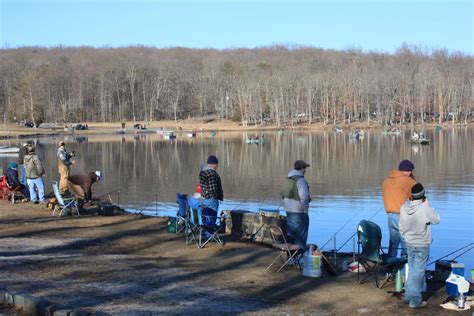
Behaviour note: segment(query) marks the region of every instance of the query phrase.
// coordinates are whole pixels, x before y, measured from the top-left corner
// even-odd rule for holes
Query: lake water
[[[336,232],[336,247],[343,251],[352,251],[352,238],[360,219],[371,219],[380,225],[383,232],[383,244],[388,245],[386,215],[382,207],[381,184],[390,170],[396,168],[402,159],[411,159],[415,165],[414,175],[425,187],[430,204],[441,214],[441,224],[433,226],[433,241],[430,257],[431,262],[474,241],[474,164],[472,147],[474,136],[474,129],[458,128],[439,131],[429,130],[424,134],[432,140],[429,146],[413,145],[408,144],[410,131],[397,135],[384,135],[379,131],[368,131],[362,141],[352,141],[346,132],[335,134],[331,132],[290,132],[281,134],[276,132],[264,133],[264,145],[244,143],[246,138],[257,133],[220,133],[214,137],[206,133],[198,133],[197,138],[189,138],[186,133],[178,134],[176,141],[165,140],[159,134],[133,135],[102,135],[83,137],[67,136],[68,150],[76,150],[76,163],[72,168],[72,173],[102,170],[105,176],[104,181],[95,185],[94,192],[99,195],[121,188],[120,194],[112,193],[113,200],[129,210],[140,210],[149,215],[169,215],[175,213],[176,207],[175,198],[176,192],[193,193],[197,184],[200,167],[209,154],[215,154],[219,160],[219,171],[223,183],[225,200],[220,209],[233,210],[237,209],[256,211],[260,208],[279,209],[284,214],[279,192],[282,182],[296,159],[303,159],[312,165],[306,172],[312,198],[310,213],[310,229],[308,241],[331,250],[334,246],[334,240],[330,240]],[[56,143],[61,138],[43,138],[38,140],[37,151],[45,164],[47,172],[45,182],[50,189],[50,180],[58,178],[56,156]],[[470,278],[468,269],[474,269],[474,249],[456,259],[466,265],[466,276]],[[1,141],[2,145],[19,145],[21,141]],[[0,158],[0,167],[15,158]],[[461,251],[447,258],[456,256]]]

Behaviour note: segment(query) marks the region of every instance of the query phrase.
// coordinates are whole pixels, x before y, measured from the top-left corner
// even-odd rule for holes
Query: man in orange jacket
[[[411,189],[416,183],[412,173],[415,167],[411,161],[407,160],[404,160],[400,162],[398,170],[392,170],[384,181],[382,185],[384,207],[388,218],[388,225],[390,238],[388,255],[396,258],[399,244],[401,247],[401,256],[406,257],[407,253],[405,243],[399,231],[399,224],[400,208],[405,202],[407,200],[411,198]]]

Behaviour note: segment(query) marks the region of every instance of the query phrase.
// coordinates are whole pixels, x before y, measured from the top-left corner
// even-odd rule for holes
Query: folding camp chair
[[[10,186],[7,181],[7,177],[4,175],[0,177],[0,196],[4,199],[10,199],[12,204],[14,204],[16,198],[25,198],[20,190],[20,187],[15,189]],[[16,195],[18,194],[19,196]]]
[[[303,253],[303,249],[299,245],[288,243],[282,228],[278,226],[270,225],[269,227],[273,242],[272,247],[279,250],[279,254],[266,269],[267,270],[275,264],[278,259],[285,255],[287,256],[283,263],[276,272],[280,272],[287,264],[293,263],[301,271],[301,265],[300,261]]]
[[[57,201],[57,205],[53,208],[52,216],[54,216],[57,209],[58,211],[59,209],[59,216],[60,216],[69,211],[73,212],[74,209],[77,216],[80,216],[78,206],[78,201],[76,197],[65,198],[64,199],[60,193],[57,181],[51,181],[54,194]]]
[[[205,245],[213,241],[221,245],[225,245],[219,235],[224,229],[224,219],[217,216],[217,212],[214,210],[206,207],[202,207],[200,200],[192,197],[188,200],[189,204],[190,212],[189,228],[191,236],[191,240],[194,240],[198,248],[204,248]]]
[[[180,233],[187,230],[188,223],[189,219],[189,207],[188,203],[187,196],[186,194],[177,193],[176,196],[176,201],[178,205],[176,216],[176,234]]]
[[[382,288],[387,281],[395,276],[396,272],[404,266],[407,261],[406,259],[391,257],[384,253],[381,244],[382,235],[380,227],[372,221],[362,220],[359,224],[357,229],[358,241],[358,262],[365,270],[367,274],[364,278],[360,279],[360,273],[358,268],[358,280],[361,284],[370,279],[374,279],[375,284],[378,288]],[[385,278],[380,284],[379,279],[380,274],[385,272]],[[362,246],[362,252],[359,251]]]

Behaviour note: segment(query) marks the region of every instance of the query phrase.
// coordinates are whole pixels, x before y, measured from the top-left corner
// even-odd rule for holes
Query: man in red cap
[[[407,200],[411,198],[411,189],[416,183],[412,173],[415,167],[411,161],[407,160],[404,160],[400,162],[398,170],[392,170],[384,181],[382,185],[384,207],[388,218],[388,225],[390,238],[388,255],[392,257],[397,257],[398,249],[399,245],[401,245],[401,256],[406,258],[406,250],[405,243],[399,231],[399,226],[400,208]]]

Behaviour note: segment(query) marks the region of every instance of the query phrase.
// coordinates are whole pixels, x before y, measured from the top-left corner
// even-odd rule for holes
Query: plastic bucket
[[[310,254],[308,251],[304,253],[303,260],[303,273],[302,271],[303,276],[312,277],[321,277],[322,274],[321,265],[322,256],[318,254]]]

